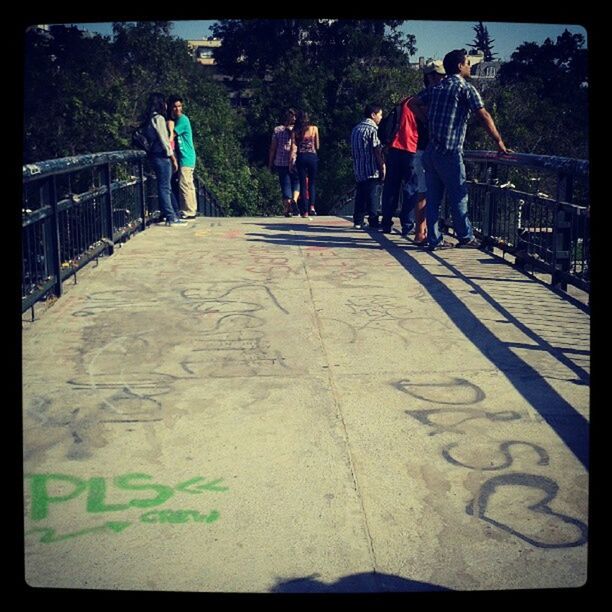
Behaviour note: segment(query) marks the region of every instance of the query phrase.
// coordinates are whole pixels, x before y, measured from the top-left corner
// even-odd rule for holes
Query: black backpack
[[[402,108],[408,97],[394,107],[388,114],[383,117],[378,126],[378,136],[383,146],[387,146],[392,142],[399,130],[402,112]]]
[[[150,153],[152,149],[153,143],[147,134],[148,123],[145,122],[135,129],[132,134],[132,147],[143,150],[147,153]]]

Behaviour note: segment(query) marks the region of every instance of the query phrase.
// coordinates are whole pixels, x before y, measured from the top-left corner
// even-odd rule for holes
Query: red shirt
[[[399,129],[395,137],[390,144],[390,147],[393,148],[414,153],[417,151],[418,137],[417,124],[415,116],[411,109],[408,106],[408,99],[403,104]]]

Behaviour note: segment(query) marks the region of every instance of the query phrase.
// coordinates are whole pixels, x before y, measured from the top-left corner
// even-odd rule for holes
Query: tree
[[[475,34],[474,42],[468,45],[475,51],[481,51],[484,55],[484,61],[492,61],[495,55],[492,51],[494,39],[491,39],[488,30],[481,20],[473,27]]]
[[[56,26],[51,29],[50,35],[34,31],[26,33],[26,56],[24,78],[24,163],[81,154],[131,148],[131,132],[143,117],[149,92],[180,93],[185,99],[187,113],[192,123],[195,147],[198,154],[196,173],[219,198],[220,204],[227,214],[258,214],[272,211],[267,202],[273,201],[271,182],[256,169],[250,167],[241,144],[246,132],[245,120],[231,107],[226,89],[214,81],[193,61],[186,42],[172,36],[169,22],[114,23],[114,40],[101,36],[87,37],[75,27]]]
[[[582,35],[565,30],[554,43],[549,38],[541,45],[531,42],[526,42],[519,46],[511,56],[511,60],[501,66],[497,84],[490,86],[484,93],[485,104],[491,111],[507,145],[520,152],[587,159],[589,155],[589,118],[587,56]],[[483,148],[487,145],[484,131],[477,128],[469,130],[465,148]]]
[[[387,110],[408,94],[418,92],[422,87],[422,76],[409,67],[409,58],[414,52],[415,38],[396,31],[402,21],[392,20],[284,20],[223,20],[214,27],[214,35],[223,38],[223,45],[214,52],[221,72],[237,79],[249,79],[248,86],[254,92],[252,105],[245,111],[248,129],[244,144],[252,166],[262,167],[267,162],[267,152],[273,127],[281,120],[284,108],[293,107],[307,111],[318,126],[321,134],[320,167],[317,183],[318,207],[323,214],[355,184],[348,141],[352,127],[361,119],[364,106],[369,102],[378,102]]]

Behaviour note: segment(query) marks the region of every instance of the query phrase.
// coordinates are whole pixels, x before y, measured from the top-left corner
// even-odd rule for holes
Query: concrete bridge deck
[[[587,578],[589,363],[589,315],[543,286],[479,250],[420,251],[402,237],[355,231],[345,218],[323,217],[311,220],[275,218],[197,219],[185,228],[152,227],[79,274],[79,281],[35,322],[23,324],[24,487],[26,580],[30,585],[48,587],[227,592],[295,592],[525,589],[580,586]]]

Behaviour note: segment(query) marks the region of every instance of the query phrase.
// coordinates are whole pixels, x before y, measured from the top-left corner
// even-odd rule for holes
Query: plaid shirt
[[[382,146],[378,137],[378,129],[376,123],[370,118],[366,118],[354,127],[351,134],[351,150],[353,161],[354,172],[357,183],[372,178],[379,178],[379,173],[378,164],[374,152],[374,148]]]
[[[277,144],[274,161],[274,166],[289,166],[291,151],[291,144],[292,128],[288,128],[283,125],[281,125],[274,128],[273,138]]]
[[[439,85],[426,89],[418,95],[419,99],[428,106],[430,144],[439,152],[462,151],[466,133],[467,123],[470,113],[484,107],[481,97],[477,90],[460,75],[456,74],[446,77]]]

